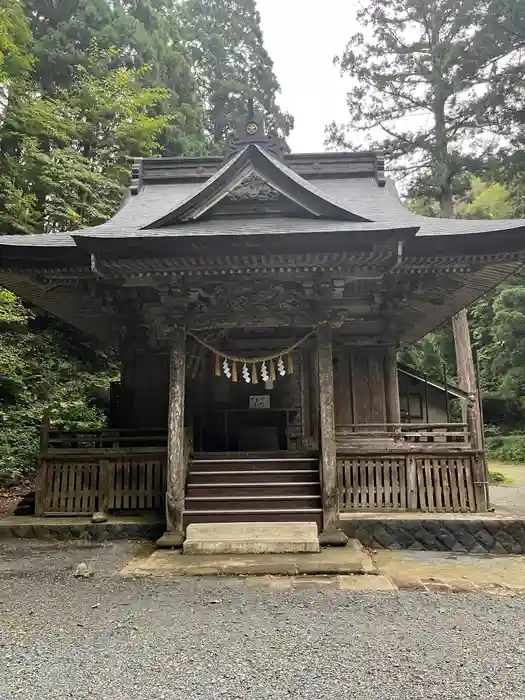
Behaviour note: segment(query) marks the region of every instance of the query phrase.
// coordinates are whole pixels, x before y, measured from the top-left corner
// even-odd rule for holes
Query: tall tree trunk
[[[439,29],[436,25],[438,17],[432,13],[429,19],[431,24],[431,38],[433,61],[433,74],[434,100],[433,109],[435,121],[435,138],[436,142],[435,151],[436,162],[434,167],[436,172],[439,186],[439,195],[440,217],[445,218],[453,218],[453,195],[451,183],[452,177],[449,155],[449,145],[447,132],[445,103],[446,99],[445,88],[442,71],[444,57],[440,40]]]

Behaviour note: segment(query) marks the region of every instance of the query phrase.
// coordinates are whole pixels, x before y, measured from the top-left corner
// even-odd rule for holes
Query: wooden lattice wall
[[[60,456],[49,456],[42,459],[37,475],[37,500],[36,509],[37,515],[90,515],[102,506],[112,511],[136,511],[153,510],[158,511],[163,508],[165,493],[165,471],[166,455],[150,454],[133,456],[123,455],[105,455],[99,458],[78,455]]]
[[[404,454],[400,455],[338,456],[338,474],[341,511],[350,511],[358,509],[415,511],[432,512],[475,512],[486,508],[485,484],[479,481],[480,466],[478,454],[471,453],[459,455],[424,455]]]

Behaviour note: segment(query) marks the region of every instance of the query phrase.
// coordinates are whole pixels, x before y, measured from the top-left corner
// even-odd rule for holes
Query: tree
[[[26,72],[31,66],[32,61],[28,50],[31,37],[27,20],[24,13],[23,8],[19,0],[0,0],[0,81],[3,83]]]
[[[478,352],[480,372],[480,387],[485,394],[519,401],[525,393],[525,278],[517,275],[472,304],[469,310],[472,338]],[[469,189],[454,204],[454,216],[462,218],[483,219],[513,218],[516,214],[511,195],[503,186],[491,179],[484,180],[477,177],[471,177]],[[451,327],[447,325],[409,347],[403,348],[400,356],[403,361],[437,379],[442,372],[442,366],[446,366],[449,378],[454,383],[455,357]],[[438,216],[438,204],[428,197],[407,201],[410,208],[417,213]]]
[[[437,200],[441,216],[452,217],[454,197],[464,192],[469,183],[464,177],[465,170],[480,168],[501,143],[494,118],[497,102],[492,89],[505,75],[509,60],[516,62],[516,72],[524,73],[524,62],[516,56],[515,46],[502,24],[487,42],[487,7],[492,5],[483,0],[366,0],[357,15],[363,29],[352,36],[344,52],[338,59],[342,74],[350,76],[355,82],[347,98],[353,132],[369,134],[369,145],[388,152],[393,169],[400,176],[408,177],[413,192]],[[328,143],[335,147],[348,144],[348,129],[332,123],[328,130]],[[515,80],[507,86],[517,92],[518,86]],[[513,96],[506,92],[505,99],[509,105]]]
[[[0,136],[0,228],[5,233],[31,233],[73,229],[107,220],[114,213],[130,169],[125,160],[130,156],[148,155],[156,150],[158,136],[169,123],[167,116],[151,116],[151,109],[166,95],[164,90],[139,87],[142,70],[115,68],[101,77],[79,67],[69,89],[59,90],[54,98],[36,94],[33,90],[11,96]],[[100,58],[100,52],[96,51],[93,58],[95,64]]]
[[[57,425],[69,429],[92,429],[104,425],[104,410],[108,402],[110,382],[118,377],[118,368],[110,351],[96,350],[78,333],[45,315],[41,315],[26,308],[12,293],[0,288],[0,485],[11,482],[34,467],[39,448],[38,431],[45,410]]]
[[[0,0],[0,126],[4,115],[9,95],[15,81],[23,80],[32,65],[32,57],[29,51],[29,45],[31,37],[27,19],[24,14],[22,4],[17,0]]]
[[[162,100],[157,101],[150,113],[155,116],[170,116],[170,124],[158,141],[157,152],[167,155],[200,154],[205,146],[202,133],[202,114],[188,52],[180,35],[180,23],[175,12],[176,3],[172,0],[62,0],[57,4],[48,0],[25,0],[32,20],[32,27],[35,38],[36,80],[46,95],[53,97],[61,90],[70,89],[79,66],[95,73],[101,79],[107,71],[119,68],[134,69],[140,71],[140,85],[147,88],[162,88],[166,91]],[[95,68],[92,61],[93,43],[97,46],[106,60],[100,60]]]
[[[259,14],[254,0],[183,0],[180,4],[180,13],[184,34],[187,39],[201,97],[205,108],[207,132],[216,144],[221,143],[226,129],[232,127],[240,116],[246,114],[248,98],[253,98],[257,109],[265,114],[268,127],[282,137],[287,137],[293,126],[292,116],[282,113],[276,101],[280,88],[273,70],[273,63],[264,46]]]

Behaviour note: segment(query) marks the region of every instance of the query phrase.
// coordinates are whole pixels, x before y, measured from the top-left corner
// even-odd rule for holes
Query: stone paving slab
[[[369,554],[361,549],[360,543],[351,541],[347,546],[335,548],[323,548],[320,553],[240,555],[203,555],[197,554],[185,555],[175,550],[158,550],[133,560],[121,572],[121,576],[234,576],[238,575],[251,576],[265,575],[288,576],[305,575],[374,574],[376,570]]]
[[[338,585],[341,590],[362,590],[385,591],[392,591],[397,590],[397,587],[391,579],[383,575],[367,576],[344,575],[339,577]]]
[[[379,572],[391,579],[399,589],[422,589],[435,592],[444,592],[448,591],[465,592],[480,590],[505,590],[525,593],[525,556],[505,556],[458,554],[427,552],[416,552],[379,550],[373,554],[372,558]]]
[[[129,563],[120,573],[124,577],[159,576],[239,576],[244,585],[265,588],[278,592],[302,588],[325,590],[393,592],[414,591],[442,594],[464,594],[481,592],[501,596],[525,595],[525,556],[472,555],[428,552],[380,551],[369,554],[355,546],[335,549],[325,549],[318,555],[257,555],[250,557],[184,555],[176,551],[171,552],[148,549]]]

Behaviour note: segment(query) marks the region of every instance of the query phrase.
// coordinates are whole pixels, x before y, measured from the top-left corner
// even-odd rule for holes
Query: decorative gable
[[[274,213],[286,216],[306,216],[310,218],[365,222],[370,220],[355,214],[344,206],[327,196],[310,183],[302,178],[269,152],[254,144],[250,144],[226,164],[197,191],[166,215],[144,227],[145,229],[171,226],[210,217],[251,213],[257,212]],[[251,211],[246,211],[247,204],[251,207]]]

